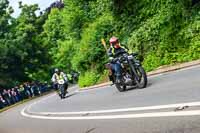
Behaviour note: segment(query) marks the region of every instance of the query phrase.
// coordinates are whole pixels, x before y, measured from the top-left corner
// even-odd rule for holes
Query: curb
[[[188,68],[194,66],[200,65],[200,59],[198,60],[197,60],[189,62],[181,63],[170,66],[169,65],[165,66],[162,66],[153,71],[147,73],[147,76],[151,76],[160,74],[169,72],[174,71],[181,69]],[[113,83],[111,82],[106,82],[104,83],[92,86],[81,88],[79,88],[79,91],[83,91],[92,89],[97,88],[98,88],[110,85]]]
[[[157,75],[159,74],[168,72],[177,70],[186,68],[198,65],[200,65],[200,60],[196,60],[194,61],[188,62],[172,65],[174,66],[162,66],[155,70],[147,73],[148,76]]]
[[[79,91],[83,91],[95,88],[98,88],[110,85],[113,83],[111,82],[106,82],[104,83],[92,86],[81,88],[79,88]]]

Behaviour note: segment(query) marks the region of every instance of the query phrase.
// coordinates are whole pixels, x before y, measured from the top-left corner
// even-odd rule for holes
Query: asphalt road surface
[[[149,82],[147,88],[141,89],[132,88],[124,92],[120,92],[113,86],[107,86],[100,88],[84,91],[76,91],[76,87],[70,90],[70,92],[65,99],[61,100],[56,94],[51,94],[13,108],[0,114],[0,133],[200,133],[200,65],[186,69],[167,73],[161,75],[153,76],[148,78]]]

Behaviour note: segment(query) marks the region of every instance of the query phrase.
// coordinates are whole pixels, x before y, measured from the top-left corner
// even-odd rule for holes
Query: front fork
[[[139,79],[140,81],[139,77],[138,72],[137,74],[136,67],[138,67],[142,65],[137,61],[136,60],[134,65],[133,61],[129,61],[129,65],[130,65],[132,71],[132,75],[134,75],[134,79],[138,85],[139,83]]]

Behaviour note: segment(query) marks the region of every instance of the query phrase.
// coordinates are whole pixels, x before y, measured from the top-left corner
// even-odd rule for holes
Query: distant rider
[[[64,80],[65,83],[64,84],[65,92],[68,93],[67,91],[68,87],[68,81],[67,77],[65,73],[60,71],[60,70],[56,68],[54,71],[54,73],[51,79],[51,80],[54,84],[54,87],[57,88],[58,86],[58,81],[60,80]]]

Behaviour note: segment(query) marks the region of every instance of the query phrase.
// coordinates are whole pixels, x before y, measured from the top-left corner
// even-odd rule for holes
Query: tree
[[[11,39],[13,35],[12,34],[9,30],[11,29],[11,24],[12,19],[10,15],[13,11],[13,10],[10,6],[9,8],[9,4],[8,0],[2,0],[0,3],[0,15],[1,13],[0,20],[0,86],[8,84],[6,83],[12,81],[10,77],[9,69],[10,65],[8,62],[9,59],[11,59],[11,56],[7,56],[9,55],[9,43],[12,43],[12,39]]]

